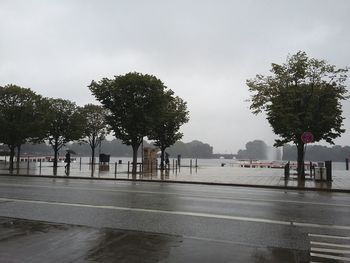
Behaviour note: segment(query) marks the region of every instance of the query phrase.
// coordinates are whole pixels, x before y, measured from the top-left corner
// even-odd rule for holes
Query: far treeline
[[[287,144],[282,147],[284,148],[277,148],[267,145],[263,140],[256,140],[246,143],[245,149],[241,149],[235,154],[231,154],[227,155],[218,153],[213,153],[213,147],[206,143],[196,140],[186,143],[178,141],[165,151],[170,155],[170,158],[175,158],[179,155],[184,158],[201,158],[206,159],[219,158],[220,156],[229,157],[234,157],[238,159],[274,160],[297,161],[297,150],[295,146]],[[330,147],[318,145],[307,145],[305,160],[310,161],[324,161],[329,160],[343,162],[346,158],[350,158],[350,146],[341,146],[337,145]],[[97,153],[101,153],[108,154],[114,157],[132,157],[133,154],[132,147],[126,145],[117,139],[112,140],[105,140],[101,142],[101,146],[96,149]],[[35,144],[25,143],[27,144],[22,145],[22,153],[27,156],[50,156],[52,152],[51,147],[45,143]],[[66,145],[66,147],[76,153],[77,158],[78,156],[85,157],[90,156],[91,150],[88,144],[74,143],[70,143]],[[152,145],[146,141],[144,141],[144,147],[155,147]],[[138,156],[141,157],[141,151],[138,151]]]
[[[269,160],[274,160],[297,161],[297,149],[295,145],[286,144],[281,148],[277,148],[267,145],[264,141],[260,140],[255,140],[247,143],[244,149],[238,151],[236,158],[239,159],[246,159]],[[330,147],[318,145],[310,144],[306,146],[305,157],[305,161],[324,161],[329,160],[343,162],[346,158],[350,158],[350,146],[344,146],[344,147],[337,145]]]
[[[177,158],[177,155],[181,155],[181,157],[186,158],[213,158],[213,147],[206,143],[195,140],[194,141],[186,143],[178,141],[173,145],[166,150],[170,158]],[[96,150],[97,154],[102,153],[110,155],[114,157],[133,157],[133,152],[132,147],[127,145],[123,144],[121,140],[115,139],[110,141],[109,140],[105,140],[101,142],[101,147],[99,146]],[[28,156],[50,156],[52,153],[51,147],[45,143],[37,144],[32,144],[29,143],[22,145],[22,151],[23,155]],[[91,156],[91,150],[88,144],[76,143],[66,144],[66,148],[61,151],[61,155],[65,153],[65,149],[69,149],[71,151],[75,153],[75,156],[86,157]],[[144,140],[143,146],[146,147],[156,147],[145,141]],[[139,150],[138,155],[140,158],[141,154],[141,150]]]

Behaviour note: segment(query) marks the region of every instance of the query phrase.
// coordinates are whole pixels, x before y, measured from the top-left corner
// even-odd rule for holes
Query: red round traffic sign
[[[314,138],[313,134],[310,132],[304,132],[301,136],[301,138],[304,144],[305,142],[305,144],[313,142]]]

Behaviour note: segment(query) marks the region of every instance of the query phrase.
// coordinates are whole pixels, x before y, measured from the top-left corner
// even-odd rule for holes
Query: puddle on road
[[[0,218],[0,258],[2,262],[72,262],[76,261],[83,262],[141,262],[158,262],[167,258],[171,249],[178,246],[182,243],[182,238],[178,236],[156,234],[133,231],[110,229],[97,229],[89,227],[58,224],[36,221],[18,219]]]
[[[181,245],[182,241],[182,237],[146,233],[129,231],[128,232],[124,231],[109,230],[101,234],[97,239],[97,243],[94,249],[92,249],[86,259],[98,262],[158,262],[164,259],[168,258],[170,250]]]
[[[100,229],[82,226],[50,223],[44,222],[0,217],[0,256],[1,262],[24,262],[28,263],[45,262],[99,262],[103,263],[118,262],[143,262],[147,263],[156,262],[281,262],[306,262],[309,258],[308,251],[301,251],[282,248],[259,247],[251,245],[229,242],[218,242],[214,240],[195,238],[185,238],[181,236],[152,233],[104,228]]]

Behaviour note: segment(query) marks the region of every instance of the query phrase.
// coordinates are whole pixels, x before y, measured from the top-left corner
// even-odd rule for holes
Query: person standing
[[[66,162],[65,168],[66,170],[70,168],[70,164],[71,160],[70,154],[68,151],[65,156],[65,164]]]

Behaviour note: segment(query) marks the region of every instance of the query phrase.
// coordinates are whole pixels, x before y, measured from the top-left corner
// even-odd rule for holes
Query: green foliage
[[[81,115],[84,121],[84,134],[85,138],[80,141],[88,143],[91,149],[92,155],[91,153],[92,160],[94,160],[95,154],[95,150],[97,146],[101,145],[101,143],[105,138],[105,137],[109,132],[106,121],[107,111],[106,109],[98,105],[88,104],[83,107],[79,109]]]
[[[173,144],[182,138],[183,134],[179,132],[180,127],[189,120],[186,102],[184,102],[181,98],[173,96],[173,92],[170,90],[164,94],[164,96],[162,104],[162,108],[158,115],[158,118],[148,137],[151,140],[155,141],[154,145],[158,146],[161,150],[161,168],[164,169],[164,159],[165,149]]]
[[[18,147],[28,141],[33,141],[41,139],[44,135],[41,133],[42,129],[42,97],[29,89],[20,87],[15,85],[7,85],[4,87],[0,87],[0,142],[8,145],[11,153],[10,160],[10,169],[13,169],[13,160],[15,147]]]
[[[160,111],[160,103],[165,87],[161,81],[155,77],[150,75],[145,75],[138,73],[127,73],[129,74],[117,76],[113,79],[109,79],[105,78],[98,82],[92,81],[89,87],[91,91],[102,104],[111,112],[107,117],[107,121],[112,128],[116,137],[120,139],[127,145],[141,144],[143,137],[147,136],[150,130],[154,125],[155,120]]]
[[[47,129],[47,138],[54,151],[54,166],[57,167],[57,155],[59,150],[68,142],[81,139],[84,135],[84,120],[78,110],[76,104],[68,100],[58,99],[48,99],[49,105],[46,113]]]
[[[271,75],[269,76],[258,75],[253,79],[247,80],[247,84],[250,92],[254,93],[251,98],[251,109],[255,115],[265,110],[267,118],[275,133],[281,137],[276,141],[275,146],[281,146],[288,142],[294,142],[298,149],[298,162],[300,167],[304,157],[304,144],[301,139],[302,133],[308,131],[314,135],[314,141],[324,140],[331,143],[345,131],[342,127],[343,118],[341,101],[347,99],[345,83],[348,69],[338,69],[333,65],[329,65],[325,61],[307,57],[306,53],[300,51],[294,55],[288,57],[286,63],[281,65],[276,64],[272,64]]]
[[[164,94],[165,87],[161,80],[157,79],[155,76],[133,72],[122,75],[116,76],[112,79],[104,78],[98,82],[92,81],[89,87],[94,96],[101,102],[104,107],[108,109],[110,113],[106,118],[108,123],[114,131],[116,138],[121,139],[125,144],[133,146],[133,173],[136,173],[137,151],[144,137],[150,134],[152,127],[154,127],[158,116],[162,109],[162,101]]]
[[[162,149],[164,149],[174,144],[174,143],[182,138],[183,134],[179,132],[180,127],[189,120],[186,102],[184,102],[181,98],[173,96],[173,92],[169,91],[164,97],[163,109],[159,112],[158,119],[154,127],[152,128],[151,133],[148,137],[150,140],[154,140],[156,142],[154,144]]]

